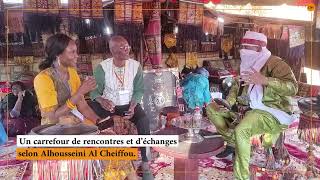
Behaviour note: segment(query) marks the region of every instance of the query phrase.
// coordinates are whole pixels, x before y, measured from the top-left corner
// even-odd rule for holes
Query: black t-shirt
[[[20,117],[37,117],[38,115],[36,108],[38,104],[37,105],[37,100],[33,92],[31,91],[26,90],[25,95],[23,99],[20,113]],[[10,92],[1,102],[1,113],[6,112],[7,109],[7,107],[10,112],[14,107],[18,98],[19,97],[15,96],[11,93]]]

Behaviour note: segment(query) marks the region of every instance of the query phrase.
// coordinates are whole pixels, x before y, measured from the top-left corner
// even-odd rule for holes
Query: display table
[[[211,132],[203,130],[199,131],[201,135],[205,136],[204,140],[199,143],[192,143],[180,142],[178,147],[153,147],[154,150],[166,155],[174,157],[174,180],[198,180],[198,168],[199,170],[198,160],[214,156],[218,154],[223,151],[225,147],[224,144],[224,140],[219,136],[214,136],[210,137],[211,135],[215,135]],[[185,129],[175,127],[171,127],[162,129],[155,133],[155,135],[179,135],[183,134],[188,131]]]

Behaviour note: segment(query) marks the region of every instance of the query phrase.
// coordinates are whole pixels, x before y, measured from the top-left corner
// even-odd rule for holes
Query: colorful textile
[[[69,82],[62,82],[53,68],[48,68],[37,75],[34,80],[34,87],[37,95],[40,111],[41,109],[42,116],[56,108],[64,104],[71,96],[75,94],[79,87],[80,87],[81,83],[80,79],[75,69],[71,68],[68,68],[69,74]],[[41,124],[53,123],[47,118],[43,117]],[[68,88],[67,86],[68,83]]]
[[[194,69],[198,67],[198,60],[197,53],[195,52],[187,52],[186,55],[186,66],[192,69]]]
[[[138,24],[142,24],[143,22],[142,5],[142,1],[140,0],[133,0],[135,1],[129,0],[115,0],[115,16],[114,16],[116,24],[117,23],[121,23],[128,22]]]
[[[209,82],[208,77],[205,76],[201,74],[197,74],[191,73],[182,81],[183,93],[183,98],[186,102],[189,108],[194,109],[198,107],[202,108],[205,104],[209,103],[211,98],[209,88]]]
[[[23,6],[26,10],[26,12],[37,12],[37,0],[24,0],[23,2]]]
[[[80,10],[81,8],[80,13],[82,18],[90,18],[91,16],[91,14],[92,10],[91,12],[92,5],[91,7],[92,0],[79,0],[80,6]]]
[[[298,85],[291,70],[287,63],[275,56],[271,56],[264,67],[260,71],[263,75],[267,76],[269,80],[268,86],[264,87],[264,92],[263,103],[267,106],[275,108],[280,109],[286,112],[291,112],[290,100],[284,95],[290,95],[292,96],[296,94],[298,90]],[[227,100],[231,106],[235,104],[240,100],[237,96],[240,85],[238,81],[231,88]],[[242,92],[241,97],[247,97],[247,91],[248,87],[246,85]],[[247,102],[240,101],[242,102],[239,104],[248,105]]]
[[[279,39],[284,40],[289,40],[289,30],[287,26],[283,26],[282,29],[282,31],[281,38]]]
[[[203,19],[204,10],[203,5],[196,4],[192,3],[183,2],[179,2],[179,8],[178,23],[182,24],[186,24],[200,26],[202,25]]]
[[[314,97],[318,95],[319,92],[320,94],[320,86],[311,85],[306,83],[298,82],[298,91],[297,95],[301,97]]]
[[[320,145],[320,134],[319,136],[320,128],[320,118],[318,117],[313,117],[310,115],[302,113],[301,115],[300,113],[300,120],[298,130],[299,139],[303,140],[303,141],[317,145]]]
[[[210,34],[214,36],[219,35],[223,35],[218,32],[219,27],[219,23],[217,19],[215,19],[205,16],[203,16],[203,25],[202,23],[203,32],[206,33]]]
[[[21,162],[21,163],[10,165],[4,166],[0,166],[0,174],[1,179],[7,179],[5,180],[14,179],[22,179],[24,174],[25,174],[26,169],[29,163],[30,162]]]
[[[264,34],[250,31],[247,31],[242,41],[242,45],[255,45],[259,44],[262,48],[261,52],[256,52],[251,50],[245,49],[241,49],[240,52],[241,61],[240,68],[240,72],[241,74],[247,71],[253,71],[250,69],[254,69],[260,73],[261,68],[265,65],[272,53],[265,47],[267,43],[267,38]],[[255,109],[266,111],[273,115],[281,124],[285,124],[287,125],[291,123],[294,119],[287,113],[281,110],[274,108],[269,107],[265,105],[262,101],[263,97],[263,86],[260,84],[250,84],[248,90],[248,96],[250,100],[250,108]]]
[[[233,118],[235,114],[230,111],[221,111],[214,106],[210,105],[207,108],[208,119],[215,125],[219,133],[223,135],[226,141],[231,145],[235,145],[236,151],[236,156],[234,168],[234,174],[237,179],[249,179],[250,142],[250,138],[254,136],[254,135],[267,134],[271,135],[273,142],[264,142],[264,145],[270,145],[275,141],[282,130],[288,126],[282,125],[274,116],[267,112],[258,109],[252,110],[247,112],[244,117],[236,127],[234,131],[230,130],[227,124],[228,120]],[[271,56],[260,72],[268,78],[268,85],[264,87],[262,102],[267,106],[289,113],[291,112],[290,102],[287,96],[294,96],[297,91],[297,84],[292,72],[287,64],[277,57]],[[248,86],[244,87],[242,93],[239,94],[240,85],[237,81],[232,87],[227,98],[227,100],[231,106],[238,105],[249,105],[248,98]]]
[[[9,33],[22,33],[26,30],[24,28],[23,11],[19,10],[11,10],[9,11],[5,11],[8,13],[4,16],[7,17],[8,17],[8,21]],[[5,21],[6,22],[7,24],[7,21]]]
[[[256,135],[267,134],[271,136],[271,141],[263,141],[264,146],[269,147],[275,142],[278,137],[280,133],[286,126],[281,125],[272,115],[267,112],[259,110],[254,110],[247,112],[245,116],[235,128],[234,132],[230,131],[227,124],[228,118],[232,118],[230,112],[219,112],[215,110],[209,106],[207,109],[208,119],[214,124],[218,131],[230,145],[234,145],[236,150],[235,162],[234,163],[233,171],[236,179],[242,180],[249,179],[250,175],[249,170],[249,166],[251,150],[251,146],[250,142],[251,138]]]
[[[55,179],[94,179],[94,160],[39,160],[37,161],[33,161],[32,167],[33,171],[32,178],[40,180]]]
[[[79,0],[69,0],[68,2],[68,6],[69,14],[72,16],[79,16],[80,14],[80,10],[79,12],[80,6]]]
[[[68,0],[68,7],[69,15],[76,17],[87,18],[103,18],[103,5],[102,0]]]
[[[59,12],[60,5],[60,1],[58,0],[24,0],[23,5],[26,10],[26,12],[39,13],[45,13],[58,14]]]
[[[241,45],[245,45],[252,46],[252,45],[265,47],[267,44],[267,39],[266,35],[265,35],[262,33],[260,33],[252,31],[247,31],[241,41]]]
[[[221,48],[224,52],[229,54],[231,49],[233,48],[233,43],[234,45],[233,41],[233,37],[222,37],[221,42]]]
[[[302,45],[296,46],[289,49],[288,57],[286,58],[287,62],[292,69],[297,80],[298,79],[299,81],[301,74],[302,70],[305,64],[305,46],[303,43]]]
[[[177,56],[173,53],[170,53],[170,54],[166,61],[166,65],[171,68],[178,67],[178,65],[179,65]]]
[[[259,32],[265,34],[268,38],[269,39],[280,39],[282,35],[283,31],[283,27],[282,25],[270,24],[266,24],[268,25],[258,26],[254,27],[254,31]]]
[[[160,12],[159,10],[153,10],[151,17],[148,23],[148,25],[144,33],[145,40],[145,44],[147,51],[147,58],[151,63],[153,65],[160,65],[162,60],[161,47],[162,42],[161,39],[161,25]],[[158,2],[154,2],[154,7],[155,9],[159,9],[160,7],[160,3]]]
[[[167,48],[171,48],[176,46],[177,40],[174,34],[172,33],[170,34],[165,34],[164,39],[164,44],[165,44]]]
[[[125,180],[128,175],[136,173],[135,172],[135,170],[131,161],[112,160],[111,160],[103,162],[106,164],[105,167],[104,176],[104,180]]]

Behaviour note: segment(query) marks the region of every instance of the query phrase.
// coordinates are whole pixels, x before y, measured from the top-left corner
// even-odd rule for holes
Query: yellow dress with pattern
[[[54,121],[50,120],[46,117],[46,113],[50,112],[59,107],[65,104],[66,100],[76,93],[81,85],[81,81],[77,72],[75,68],[68,68],[69,78],[68,82],[62,82],[58,75],[55,72],[53,68],[49,68],[42,71],[35,77],[34,82],[34,86],[42,116],[41,124],[55,124],[60,121]],[[121,160],[113,160],[111,161],[104,161],[105,168],[104,177],[107,180],[111,179],[114,180],[121,180],[126,178],[130,174],[136,172],[131,161]],[[77,119],[71,114],[63,117],[63,121],[66,121],[68,119]],[[111,134],[106,132],[100,134]]]

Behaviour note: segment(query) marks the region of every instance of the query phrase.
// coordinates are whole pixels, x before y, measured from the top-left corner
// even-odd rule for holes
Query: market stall
[[[120,35],[126,38],[131,48],[130,57],[142,64],[145,90],[141,104],[149,119],[152,134],[164,127],[171,128],[176,125],[176,119],[183,118],[188,108],[183,99],[181,84],[183,72],[191,72],[201,66],[209,71],[209,83],[208,92],[215,97],[225,98],[233,81],[239,74],[241,61],[239,51],[242,39],[246,31],[254,31],[264,33],[268,39],[268,48],[272,54],[281,57],[293,70],[295,77],[299,82],[299,92],[292,102],[303,96],[307,97],[316,96],[320,91],[319,86],[310,85],[308,73],[304,72],[305,68],[319,70],[319,48],[320,8],[310,12],[304,9],[311,2],[290,0],[276,1],[237,1],[223,0],[219,1],[187,0],[174,1],[168,0],[155,1],[147,0],[69,0],[59,4],[59,1],[37,0],[26,0],[21,3],[4,3],[0,0],[0,99],[11,92],[10,87],[7,82],[27,80],[28,88],[32,89],[34,76],[39,72],[39,64],[45,57],[44,49],[46,41],[52,34],[63,33],[68,35],[77,42],[79,57],[77,61],[77,70],[82,80],[88,76],[92,76],[95,68],[104,60],[112,56],[109,47],[109,40],[114,35]],[[214,157],[201,157],[198,163],[204,170],[199,169],[199,175],[204,177],[215,176],[220,172],[227,177],[232,177],[232,161],[225,159],[220,160]],[[302,143],[293,132],[299,129],[297,121],[288,128],[287,139],[285,145],[293,158],[293,166],[302,165],[306,156],[304,150],[298,148]],[[162,160],[173,161],[173,159],[162,154],[159,159],[153,159],[153,175],[160,179],[166,179],[173,176],[168,172],[173,166],[169,163],[162,162]],[[254,162],[251,170],[257,175],[282,177],[289,174],[281,170],[264,171],[261,164],[263,153],[255,152]],[[280,17],[273,17],[265,8],[271,8],[273,12],[288,6],[299,6],[296,12],[301,12],[304,19],[296,16]],[[30,168],[27,161],[16,163],[21,172],[18,176],[23,174],[30,175]],[[206,120],[201,136],[215,136],[211,133],[204,134],[208,131],[216,131],[215,127]],[[0,150],[0,157],[15,157],[14,151],[10,151],[9,155]],[[318,148],[315,148],[315,161],[319,163]],[[13,148],[15,140],[11,140],[6,148]],[[298,116],[300,112],[296,103],[294,112]],[[0,161],[0,172],[7,167]],[[299,176],[301,172],[293,172]],[[307,147],[305,142],[302,147]],[[316,166],[315,171],[320,169]]]

